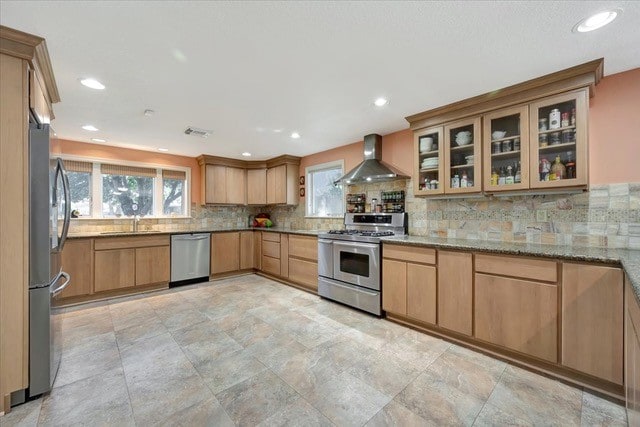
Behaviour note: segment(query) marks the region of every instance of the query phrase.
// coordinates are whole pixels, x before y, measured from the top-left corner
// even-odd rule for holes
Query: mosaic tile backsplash
[[[510,196],[437,200],[412,196],[412,182],[408,180],[348,187],[347,192],[367,194],[367,200],[374,198],[380,199],[381,191],[404,190],[407,195],[406,208],[409,215],[409,233],[416,235],[481,240],[640,249],[640,183],[593,186],[588,193],[570,194]],[[262,211],[270,212],[276,226],[289,229],[324,230],[342,227],[342,219],[304,218],[304,203],[294,207],[272,207],[268,208],[212,206],[193,206],[191,218],[143,219],[140,224],[140,230],[175,231],[247,226],[248,217]],[[72,220],[72,232],[128,231],[132,228],[132,220],[83,220]]]

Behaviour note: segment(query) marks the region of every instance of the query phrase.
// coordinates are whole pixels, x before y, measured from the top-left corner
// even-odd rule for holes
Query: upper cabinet
[[[279,204],[294,205],[298,203],[298,195],[297,190],[298,180],[299,158],[286,155],[263,162],[251,162],[212,156],[202,155],[197,158],[201,169],[201,199],[203,204],[254,205]]]
[[[414,132],[414,194],[420,196],[438,196],[464,193],[489,194],[530,191],[587,189],[589,181],[587,164],[588,158],[588,100],[602,76],[603,60],[599,59],[496,91],[407,117]]]

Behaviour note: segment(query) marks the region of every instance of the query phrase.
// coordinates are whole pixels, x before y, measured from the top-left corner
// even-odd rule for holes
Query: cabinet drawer
[[[515,277],[540,281],[557,282],[557,263],[553,261],[520,257],[500,256],[496,256],[480,254],[476,254],[475,267],[475,271],[478,272]]]
[[[268,232],[262,232],[262,239],[263,241],[280,242],[280,233]]]
[[[435,249],[429,248],[424,248],[413,246],[408,246],[384,244],[383,247],[383,257],[386,258],[398,259],[403,261],[418,262],[416,263],[435,264],[436,262],[436,253]]]
[[[280,275],[280,259],[274,258],[269,256],[263,255],[262,258],[262,271],[266,273],[278,276]]]
[[[111,250],[95,252],[94,261],[95,265],[94,274],[95,272],[94,287],[95,292],[99,292],[135,286],[135,249],[120,249],[118,250]]]
[[[168,235],[146,236],[134,236],[120,237],[96,238],[94,246],[95,250],[102,250],[140,247],[161,246],[168,246],[170,243],[170,236]]]
[[[289,255],[292,256],[312,260],[317,262],[318,255],[317,253],[318,247],[317,238],[313,237],[294,235],[289,235]]]
[[[552,362],[557,362],[558,326],[558,287],[554,285],[503,277],[480,274],[475,274],[475,334],[476,338]]]
[[[280,257],[280,243],[269,241],[263,241],[262,246],[262,254],[273,258],[279,259]]]
[[[307,261],[293,258],[289,258],[289,278],[291,281],[299,283],[316,290],[318,286],[318,267],[316,262]]]

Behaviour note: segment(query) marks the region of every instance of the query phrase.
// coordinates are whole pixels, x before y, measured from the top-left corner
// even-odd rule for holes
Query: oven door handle
[[[318,243],[329,244],[333,244],[334,242],[333,240],[327,239],[318,239]]]
[[[379,244],[361,243],[340,242],[334,242],[334,246],[342,246],[354,248],[366,248],[375,249],[379,248]]]
[[[371,291],[366,290],[361,287],[357,287],[357,292],[366,294],[372,296],[377,296],[380,294],[379,292]],[[335,281],[330,281],[331,285],[352,291],[354,290],[354,286],[348,286],[340,284]]]

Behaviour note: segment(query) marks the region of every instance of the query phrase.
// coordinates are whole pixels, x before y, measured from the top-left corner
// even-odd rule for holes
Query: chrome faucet
[[[140,220],[140,216],[138,215],[134,215],[133,220],[133,233],[138,232],[138,228]]]

